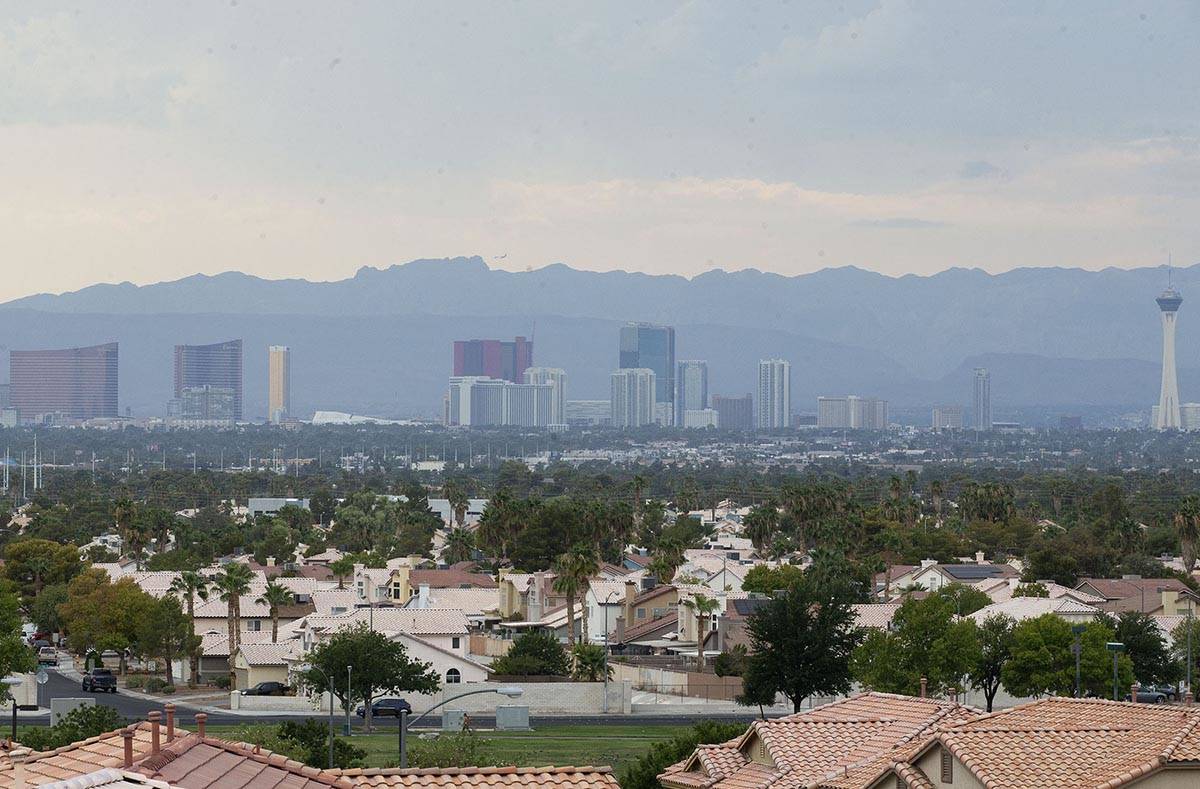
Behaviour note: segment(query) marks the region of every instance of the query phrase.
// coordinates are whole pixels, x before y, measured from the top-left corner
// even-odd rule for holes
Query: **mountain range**
[[[451,341],[479,337],[535,336],[534,363],[567,369],[570,399],[607,399],[609,373],[616,365],[618,327],[632,319],[676,326],[678,357],[709,360],[711,393],[736,394],[754,390],[758,358],[781,356],[793,363],[793,410],[814,410],[817,395],[853,393],[886,397],[899,406],[970,402],[972,367],[992,369],[994,408],[1120,406],[1148,408],[1157,398],[1161,331],[1154,298],[1168,282],[1166,267],[1111,269],[1023,268],[995,275],[974,269],[952,269],[930,276],[890,277],[848,266],[791,277],[751,270],[707,272],[695,277],[580,271],[559,263],[524,273],[496,270],[474,257],[416,261],[383,269],[365,268],[340,281],[268,280],[234,271],[149,285],[102,284],[59,295],[39,294],[0,305],[0,337],[7,348],[43,348],[120,341],[121,404],[140,414],[160,413],[171,392],[171,352],[175,343],[201,343],[240,337],[246,341],[246,415],[265,415],[266,345],[287,344],[293,349],[293,406],[303,416],[318,408],[393,416],[437,414],[450,367]],[[1169,274],[1186,299],[1179,318],[1178,348],[1182,399],[1200,401],[1200,320],[1188,321],[1187,293],[1200,293],[1200,265]]]

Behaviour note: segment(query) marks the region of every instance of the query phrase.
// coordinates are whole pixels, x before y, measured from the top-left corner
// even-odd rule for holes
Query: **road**
[[[83,692],[79,683],[61,674],[57,669],[48,668],[49,681],[40,689],[40,705],[48,708],[50,698],[66,698],[93,697],[97,704],[114,707],[120,715],[131,722],[145,719],[150,710],[162,710],[163,705],[173,699],[165,695],[161,701],[151,701],[128,695],[120,690],[116,694]],[[707,719],[729,722],[747,722],[757,717],[749,712],[745,714],[663,715],[651,714],[623,715],[560,716],[546,717],[531,716],[533,723],[575,724],[598,723],[621,725],[686,725]],[[250,716],[210,711],[207,722],[214,725],[267,723],[298,719],[297,715],[263,716]],[[194,729],[194,715],[196,711],[177,701],[177,720],[181,726]],[[486,729],[494,726],[494,717],[472,713],[470,718],[477,727]],[[22,725],[49,723],[49,713],[37,717],[21,714]],[[397,722],[392,718],[375,718],[374,723],[380,728],[396,728]],[[431,727],[440,726],[440,716],[430,715],[423,720]],[[344,722],[344,716],[339,715],[336,720],[340,727]],[[314,711],[311,717],[324,718],[324,714]],[[353,722],[356,727],[360,721],[354,716]]]

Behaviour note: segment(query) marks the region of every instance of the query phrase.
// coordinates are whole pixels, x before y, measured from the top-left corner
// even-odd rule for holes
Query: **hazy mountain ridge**
[[[556,264],[528,272],[493,271],[479,258],[416,261],[383,269],[364,267],[351,278],[336,281],[270,280],[234,272],[149,285],[97,285],[68,294],[33,296],[0,305],[0,331],[8,348],[51,347],[115,340],[121,341],[122,399],[140,413],[157,412],[169,395],[171,347],[178,342],[205,342],[241,336],[246,340],[246,414],[257,414],[265,385],[265,346],[274,342],[293,346],[296,409],[333,408],[391,414],[437,414],[454,338],[536,333],[535,362],[566,367],[572,379],[570,397],[607,397],[608,375],[616,363],[617,327],[626,319],[671,323],[678,328],[677,357],[709,359],[712,393],[752,392],[757,358],[780,355],[793,361],[794,410],[813,410],[816,394],[877,394],[907,405],[970,400],[970,368],[980,363],[993,368],[996,404],[1151,404],[1157,397],[1160,330],[1154,298],[1167,281],[1163,267],[1128,270],[1019,269],[995,276],[976,269],[951,269],[932,276],[891,277],[855,268],[828,269],[794,277],[756,271],[710,271],[692,278],[623,272],[587,272]],[[1200,294],[1200,266],[1174,271],[1175,284],[1184,292],[1178,342],[1183,400],[1200,400],[1200,378],[1190,369],[1200,342],[1200,319],[1189,320],[1188,292]]]

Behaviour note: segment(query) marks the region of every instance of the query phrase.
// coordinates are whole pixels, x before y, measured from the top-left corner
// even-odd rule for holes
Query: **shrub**
[[[139,689],[144,687],[146,682],[146,677],[142,675],[131,675],[126,678],[125,683],[126,687],[130,689]]]
[[[577,644],[572,653],[574,664],[573,678],[580,681],[593,682],[602,681],[606,675],[611,679],[613,672],[613,667],[606,662],[605,648],[601,645],[587,644]]]
[[[410,739],[408,745],[409,768],[438,768],[443,769],[473,767],[487,767],[504,766],[496,758],[484,756],[484,751],[489,741],[479,737],[471,732],[465,731],[451,734],[444,734],[432,739]]]
[[[164,685],[161,689],[162,694],[172,694],[176,692],[176,685]]]
[[[50,750],[121,728],[125,722],[115,708],[97,704],[93,706],[85,706],[77,708],[66,715],[56,725],[44,728],[38,727],[26,730],[22,737],[22,744],[35,750]]]
[[[507,654],[493,662],[492,669],[494,674],[519,676],[540,675],[566,676],[570,674],[570,661],[567,653],[563,646],[553,634],[547,631],[529,631],[516,639]]]
[[[745,724],[720,723],[706,720],[670,740],[652,745],[647,753],[625,768],[619,782],[622,789],[659,789],[658,775],[667,767],[689,756],[698,744],[721,743],[741,734],[747,729]]]
[[[741,644],[735,644],[731,650],[722,652],[716,657],[713,664],[714,672],[718,677],[733,676],[741,676],[745,668],[748,652],[746,646]]]
[[[283,737],[301,744],[308,756],[303,760],[310,766],[324,768],[328,765],[328,741],[329,732],[327,723],[309,718],[301,722],[287,721],[279,725],[279,733]],[[367,755],[367,751],[343,738],[334,738],[334,767],[340,769],[347,769],[360,766]]]
[[[228,675],[224,674],[220,674],[210,679],[210,683],[215,686],[222,689],[228,689],[230,686],[230,679]]]
[[[144,682],[144,689],[149,693],[159,693],[167,684],[163,679],[156,677],[151,677]]]

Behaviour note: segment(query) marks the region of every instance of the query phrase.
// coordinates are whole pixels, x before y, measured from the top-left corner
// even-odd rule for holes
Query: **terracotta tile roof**
[[[651,589],[643,592],[634,597],[630,604],[635,606],[641,603],[677,592],[676,586],[669,584],[661,584]]]
[[[100,768],[117,768],[123,765],[124,744],[122,734],[123,728],[74,743],[51,751],[29,753],[23,766],[25,784],[36,786],[66,780],[91,773]],[[143,721],[134,727],[133,749],[135,760],[149,755],[151,750],[151,725]],[[16,786],[13,761],[6,752],[0,759],[0,787],[8,788]],[[165,742],[165,725],[161,730],[162,741]],[[177,737],[181,732],[186,733],[176,728]]]
[[[376,609],[360,608],[337,616],[308,616],[305,624],[311,629],[335,631],[362,622],[373,621],[375,630],[386,632],[402,632],[420,635],[464,635],[468,632],[469,622],[462,609],[430,608],[425,609],[385,607]]]
[[[451,568],[445,569],[412,570],[410,574],[410,583],[414,590],[421,585],[427,585],[431,588],[476,588],[493,589],[497,588],[497,583],[490,575],[482,573],[474,573],[458,569]]]
[[[201,637],[201,654],[206,657],[228,657],[229,653],[228,635],[223,629],[219,632],[198,633]],[[242,631],[239,636],[241,645],[269,643],[271,638],[270,629],[259,631]]]
[[[678,614],[676,609],[661,617],[644,621],[632,627],[626,629],[623,634],[623,642],[628,643],[648,635],[652,635],[665,628],[672,630],[676,629],[678,625]]]
[[[560,787],[564,789],[620,789],[610,767],[580,767],[503,767],[447,769],[359,769],[340,771],[343,779],[358,787],[443,787]]]
[[[321,789],[332,786],[342,789],[350,789],[353,785],[335,772],[311,767],[282,755],[245,744],[236,744],[213,738],[190,735],[163,746],[159,753],[135,763],[133,770],[151,778],[164,781],[179,789],[242,789],[246,787],[275,787],[279,789]]]
[[[239,650],[249,666],[281,666],[286,664],[285,658],[290,657],[299,650],[299,644],[295,639],[287,642],[254,644],[244,643],[239,645]]]
[[[469,617],[479,617],[488,612],[495,612],[498,607],[498,594],[494,588],[440,588],[429,590],[428,608],[460,609]],[[415,594],[403,607],[413,609],[420,608],[420,598]]]
[[[970,614],[969,618],[980,624],[989,617],[998,614],[1003,614],[1019,622],[1049,613],[1080,620],[1089,619],[1101,613],[1100,608],[1080,602],[1068,597],[1050,598],[1016,597],[1003,602],[991,604]]]
[[[883,630],[890,626],[895,615],[902,603],[898,602],[855,604],[851,606],[854,614],[856,626]]]
[[[851,771],[878,776],[891,769],[892,762],[882,762],[883,757],[893,755],[897,748],[921,746],[942,726],[978,717],[979,711],[948,701],[870,692],[815,708],[811,711],[768,721],[755,721],[742,737],[718,746],[701,746],[686,760],[667,769],[659,778],[664,785],[701,789],[749,789],[770,786],[804,787],[847,776]],[[751,749],[760,741],[765,750],[765,758],[750,759]]]

